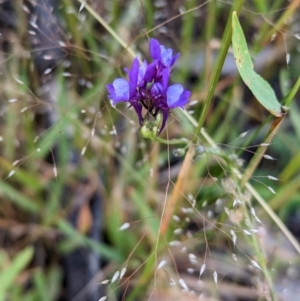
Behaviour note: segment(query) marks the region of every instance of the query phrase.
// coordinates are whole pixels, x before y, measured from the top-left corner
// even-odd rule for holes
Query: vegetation
[[[1,43],[0,86],[0,300],[24,301],[77,300],[246,300],[293,300],[299,295],[298,280],[299,276],[300,174],[299,63],[299,0],[234,1],[164,1],[132,0],[94,1],[7,1],[0,4],[0,39]],[[161,118],[147,123],[142,136],[137,113],[125,103],[111,104],[106,86],[117,78],[126,78],[124,67],[130,68],[135,57],[150,62],[149,47],[150,37],[182,54],[172,68],[170,84],[179,83],[192,94],[184,110],[171,106],[165,126],[161,126]],[[163,129],[159,136],[153,135],[153,124],[155,129]]]

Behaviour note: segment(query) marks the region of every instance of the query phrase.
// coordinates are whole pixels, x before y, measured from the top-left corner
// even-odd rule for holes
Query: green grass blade
[[[294,98],[300,87],[300,78],[299,76],[295,84],[289,93],[284,97],[283,101],[282,101],[285,106],[288,107],[289,107]]]
[[[18,254],[14,259],[10,265],[3,271],[1,272],[0,277],[0,300],[5,300],[5,294],[6,292],[14,283],[15,278],[19,275],[21,271],[25,268],[32,258],[34,252],[32,247],[27,247],[27,248],[20,252]]]
[[[215,66],[214,71],[208,93],[205,100],[203,109],[200,116],[198,125],[195,132],[195,137],[192,143],[196,143],[197,138],[200,132],[206,118],[209,107],[214,95],[217,84],[227,55],[231,40],[232,28],[230,23],[228,20],[223,36],[220,51]],[[233,5],[232,10],[236,10],[238,12],[241,10],[244,0],[236,0]]]
[[[38,213],[40,209],[40,206],[39,206],[32,200],[27,197],[22,193],[18,192],[17,190],[7,183],[3,181],[0,181],[0,190],[4,196],[5,195],[12,202],[16,204],[21,208],[29,212],[36,213]]]

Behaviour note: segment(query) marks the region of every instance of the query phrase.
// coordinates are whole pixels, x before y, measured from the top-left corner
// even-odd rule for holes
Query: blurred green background
[[[0,271],[0,300],[27,301],[74,300],[224,300],[233,301],[256,300],[297,300],[299,293],[299,255],[286,235],[254,195],[254,191],[264,203],[290,230],[296,245],[300,235],[300,101],[298,92],[264,157],[247,182],[251,183],[253,191],[243,190],[237,173],[243,175],[258,146],[262,143],[274,119],[256,100],[239,76],[230,46],[205,119],[204,127],[207,135],[196,137],[196,151],[191,168],[186,172],[184,186],[176,195],[177,203],[163,235],[159,232],[167,202],[171,195],[179,173],[185,166],[183,162],[187,148],[150,141],[141,137],[138,121],[133,110],[122,104],[113,109],[107,96],[106,85],[118,77],[125,77],[124,67],[130,67],[134,55],[149,60],[148,37],[154,37],[167,47],[182,54],[171,78],[192,91],[192,99],[184,112],[173,111],[161,138],[169,140],[182,138],[192,141],[211,83],[226,24],[231,21],[231,9],[239,1],[161,0],[109,0],[83,2],[67,0],[11,1],[0,2]],[[300,74],[300,4],[299,0],[245,1],[239,17],[257,73],[269,82],[280,101],[291,90]]]

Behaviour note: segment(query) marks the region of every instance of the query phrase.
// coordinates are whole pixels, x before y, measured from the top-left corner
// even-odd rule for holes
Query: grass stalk
[[[124,49],[128,51],[133,58],[137,57],[136,56],[135,52],[133,50],[112,28],[89,4],[87,4],[85,0],[78,0],[80,3],[85,5],[85,9],[104,27],[114,38]]]
[[[209,107],[214,95],[215,90],[222,70],[223,65],[227,55],[229,47],[231,43],[232,29],[231,18],[229,18],[226,26],[222,40],[221,47],[217,59],[212,77],[212,78],[204,104],[195,133],[195,138],[194,136],[193,143],[195,144],[200,131],[204,124]],[[232,6],[231,10],[230,15],[232,15],[233,11],[236,11],[238,15],[242,7],[244,0],[235,0]]]
[[[216,66],[215,70],[209,90],[199,122],[195,134],[194,138],[184,159],[182,166],[180,170],[175,184],[170,197],[168,201],[166,209],[161,225],[160,234],[163,235],[166,233],[172,215],[176,207],[178,198],[184,191],[185,184],[187,180],[193,162],[193,158],[195,153],[195,145],[201,129],[204,123],[205,118],[217,84],[228,50],[229,46],[231,42],[231,34],[232,30],[231,25],[231,19],[229,19],[226,27],[222,41],[222,46],[218,57]],[[232,6],[232,13],[235,9],[238,13],[241,9],[243,4],[243,0],[236,0]]]
[[[241,179],[240,184],[241,188],[243,188],[250,178],[251,178],[257,167],[264,155],[269,145],[273,139],[273,138],[277,132],[284,118],[283,117],[279,117],[274,120],[274,121],[271,126],[268,134],[262,145],[260,145],[255,153],[252,158],[243,174],[243,176]]]
[[[293,235],[286,226],[272,209],[261,196],[252,185],[248,182],[245,184],[245,188],[250,192],[253,197],[265,211],[286,237],[288,239],[291,244],[299,254],[300,256],[300,245]],[[218,149],[222,152],[212,138],[208,135],[204,129],[202,129],[200,135],[201,133],[201,137],[211,145]],[[196,128],[197,124],[196,120],[185,111],[182,111],[182,113],[191,123]],[[238,169],[234,168],[233,167],[232,172],[232,173],[236,175],[239,180],[241,180],[242,176],[242,175]]]

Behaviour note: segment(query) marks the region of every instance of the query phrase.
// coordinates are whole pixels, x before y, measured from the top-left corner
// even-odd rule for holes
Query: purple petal
[[[151,88],[150,92],[152,97],[154,98],[160,95],[163,91],[163,86],[159,83],[154,83]]]
[[[179,84],[176,84],[169,87],[166,93],[167,97],[167,102],[169,109],[179,107],[183,108],[184,106],[189,100],[191,93],[190,91],[184,90],[183,86]]]
[[[137,85],[139,69],[139,60],[136,58],[135,58],[132,64],[132,66],[129,75],[129,91],[131,97],[134,93],[135,93]]]
[[[114,95],[115,91],[115,89],[113,85],[114,84],[108,84],[106,87],[109,94],[108,96],[111,100],[113,98],[109,96]]]
[[[167,111],[163,111],[162,114],[163,118],[162,120],[162,124],[160,129],[158,135],[161,133],[165,126],[168,116],[169,112]]]
[[[180,53],[178,53],[174,56],[172,56],[173,52],[173,50],[171,49],[167,49],[162,45],[160,46],[161,54],[161,62],[164,66],[165,67],[171,67],[173,65],[180,55]]]
[[[138,86],[143,83],[144,79],[147,69],[148,66],[147,61],[144,61],[139,68],[138,74],[138,78],[137,83]]]
[[[161,60],[162,64],[166,67],[170,67],[171,66],[173,50],[171,49],[167,49],[162,45],[160,46],[161,56]]]
[[[173,57],[171,60],[170,67],[172,66],[179,57],[180,55],[180,53],[178,53],[174,56]]]
[[[181,95],[179,100],[178,101],[177,106],[183,109],[185,105],[189,102],[191,94],[191,92],[187,90],[184,90],[184,91]]]
[[[155,61],[148,65],[147,68],[144,78],[145,81],[148,82],[152,82],[154,78],[155,72],[157,65],[157,60],[155,60]]]
[[[140,125],[144,124],[143,123],[142,110],[142,105],[138,102],[132,102],[131,104],[135,110],[138,116]]]
[[[165,68],[162,73],[162,85],[165,92],[167,89],[168,84],[169,80],[170,72],[169,68]]]
[[[120,78],[116,79],[115,79],[112,84],[107,85],[107,89],[109,93],[108,97],[113,100],[113,104],[115,104],[118,102],[124,101],[128,101],[129,99],[129,86],[128,82],[124,79]]]
[[[158,40],[152,38],[150,39],[149,48],[150,54],[153,60],[157,59],[158,60],[162,59],[161,58],[160,44],[159,44]]]

